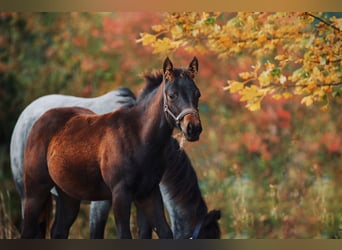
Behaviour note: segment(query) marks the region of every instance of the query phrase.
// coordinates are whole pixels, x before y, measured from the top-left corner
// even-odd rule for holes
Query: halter
[[[192,235],[189,239],[197,239],[199,235],[200,231],[202,228],[203,220],[199,222],[196,226]]]
[[[191,108],[187,108],[182,111],[176,116],[169,108],[169,107],[167,103],[166,91],[165,82],[165,75],[164,77],[164,81],[163,98],[164,112],[168,113],[175,121],[178,128],[180,129],[180,121],[188,114],[194,114],[198,116],[198,110]]]

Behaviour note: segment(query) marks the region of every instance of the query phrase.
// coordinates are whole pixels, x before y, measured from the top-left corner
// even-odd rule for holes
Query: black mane
[[[161,71],[154,71],[152,72],[143,74],[143,78],[144,78],[146,82],[145,86],[142,90],[137,99],[138,103],[141,99],[142,101],[146,96],[150,94],[159,87],[163,80],[163,72]]]
[[[141,76],[144,78],[146,83],[144,87],[139,95],[137,100],[138,102],[143,99],[148,95],[150,94],[160,86],[163,80],[163,74],[162,70],[158,70],[160,71],[153,71],[150,73],[146,73]],[[189,76],[187,77],[191,77],[189,71],[183,68],[173,68],[173,73],[175,77],[179,77],[183,74]]]

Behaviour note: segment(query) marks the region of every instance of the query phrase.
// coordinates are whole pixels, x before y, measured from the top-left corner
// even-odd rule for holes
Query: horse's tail
[[[134,99],[136,99],[136,96],[135,95],[129,88],[125,87],[119,87],[118,90],[120,96],[126,97],[130,97]]]
[[[51,219],[52,215],[53,204],[52,203],[52,195],[50,194],[47,199],[44,205],[44,207],[40,215],[39,219],[40,237],[41,238],[46,238],[46,234],[50,226]]]

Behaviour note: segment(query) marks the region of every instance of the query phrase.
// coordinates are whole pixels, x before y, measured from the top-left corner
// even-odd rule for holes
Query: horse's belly
[[[81,162],[76,162],[71,158],[65,157],[55,154],[51,154],[48,158],[48,165],[49,173],[56,186],[64,192],[70,196],[80,200],[111,200],[111,191],[104,182],[101,174],[100,170],[95,161],[93,162],[90,160],[85,159]]]

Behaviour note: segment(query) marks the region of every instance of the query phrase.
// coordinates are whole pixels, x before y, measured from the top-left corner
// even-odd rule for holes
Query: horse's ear
[[[189,66],[189,68],[188,69],[191,74],[191,76],[193,79],[198,72],[198,66],[199,68],[198,61],[198,60],[195,56],[190,63]]]
[[[165,79],[170,80],[172,80],[173,76],[173,65],[170,59],[167,57],[164,62],[163,65],[163,72],[165,76]]]
[[[205,221],[206,224],[210,223],[214,221],[218,221],[221,217],[221,211],[219,210],[211,210],[211,212],[210,210],[206,216]]]

